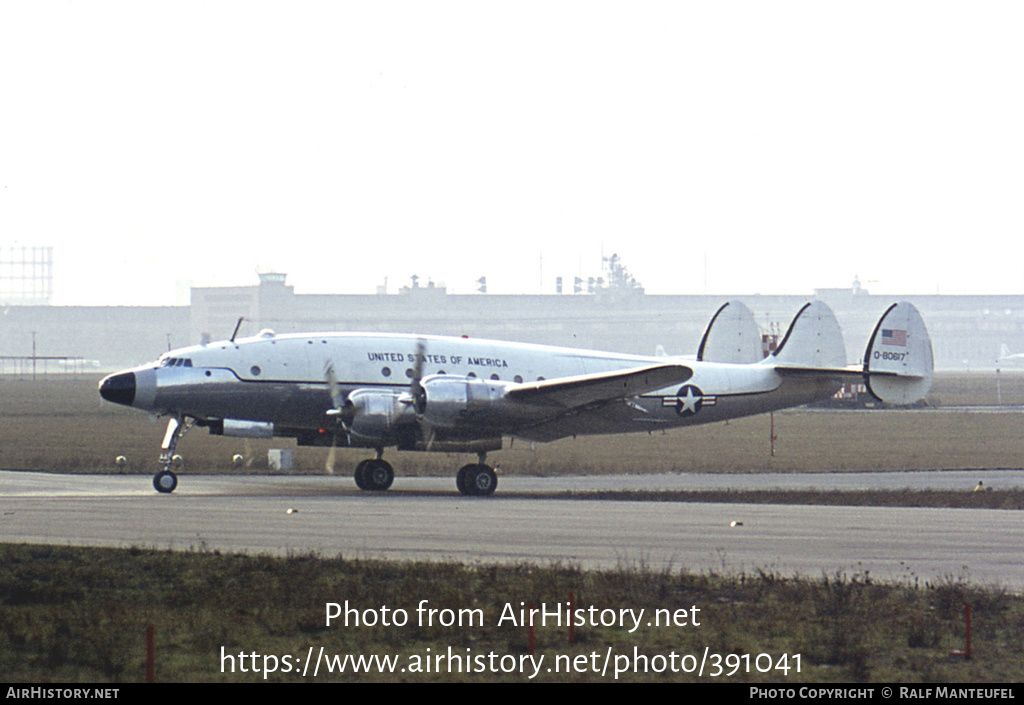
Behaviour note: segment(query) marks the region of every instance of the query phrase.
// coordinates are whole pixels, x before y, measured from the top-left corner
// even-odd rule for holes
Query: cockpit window
[[[193,367],[192,359],[188,358],[177,358],[169,357],[161,360],[161,367],[177,367],[175,366]]]

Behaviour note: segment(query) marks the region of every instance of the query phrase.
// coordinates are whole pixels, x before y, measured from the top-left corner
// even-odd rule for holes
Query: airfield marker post
[[[145,633],[146,651],[145,683],[155,683],[155,627],[151,624],[146,627]]]
[[[970,603],[965,603],[965,620],[966,632],[965,655],[964,653],[965,660],[971,660],[972,656],[972,608]]]
[[[972,609],[971,604],[964,602],[965,630],[965,649],[951,652],[952,656],[962,657],[966,660],[972,660]]]

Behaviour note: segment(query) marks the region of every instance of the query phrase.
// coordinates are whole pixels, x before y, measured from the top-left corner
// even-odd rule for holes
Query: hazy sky
[[[601,254],[617,253],[650,294],[811,293],[813,288],[848,286],[855,275],[876,293],[1024,293],[1024,3],[1014,2],[684,2],[287,2],[7,0],[0,4],[0,246],[54,246],[55,304],[180,304],[183,286],[253,285],[256,271],[285,271],[298,293],[371,293],[388,277],[392,292],[416,274],[468,294],[485,274],[492,293],[552,293],[555,276],[599,275]]]

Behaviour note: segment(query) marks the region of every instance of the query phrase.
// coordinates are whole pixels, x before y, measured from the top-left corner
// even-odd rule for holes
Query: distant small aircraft
[[[1015,364],[1024,364],[1024,353],[1019,353],[1011,354],[1008,346],[1005,343],[1001,345],[1000,355],[997,359],[997,362]]]
[[[395,471],[383,457],[384,449],[477,453],[477,461],[459,469],[456,488],[465,495],[493,495],[498,476],[486,462],[486,453],[501,449],[505,436],[545,442],[569,436],[649,431],[725,420],[801,405],[831,397],[846,379],[863,380],[877,399],[906,405],[924,397],[932,384],[933,358],[930,338],[919,312],[907,302],[892,304],[878,321],[860,365],[848,366],[841,330],[831,310],[819,300],[808,303],[798,312],[778,348],[765,358],[761,333],[749,308],[736,300],[719,307],[704,333],[695,358],[631,355],[509,342],[419,335],[324,333],[278,335],[266,329],[254,337],[209,343],[167,352],[155,362],[110,375],[99,383],[103,399],[169,418],[154,486],[160,492],[173,492],[178,480],[171,468],[181,433],[193,426],[208,427],[210,434],[245,437],[292,437],[301,445],[332,447],[358,447],[376,449],[375,457],[361,461],[354,470],[358,488],[380,492],[391,486]]]

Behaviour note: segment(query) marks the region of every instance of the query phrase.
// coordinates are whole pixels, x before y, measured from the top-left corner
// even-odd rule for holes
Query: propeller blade
[[[326,462],[325,466],[325,470],[328,475],[334,475],[335,464],[336,460],[336,448],[337,434],[332,434],[332,442]]]
[[[333,363],[327,362],[325,369],[325,377],[335,413],[340,413],[343,406],[344,401],[341,394],[340,388],[335,375]]]
[[[422,384],[423,371],[425,360],[426,342],[421,338],[417,342],[413,372],[409,388],[409,395],[420,431],[421,437],[424,441],[428,451],[432,448],[435,437],[435,431],[423,417],[427,405],[426,391]]]
[[[425,439],[425,448],[427,452],[433,450],[436,434],[435,430],[423,419],[419,419],[420,426],[422,435]]]
[[[426,394],[421,382],[423,375],[423,369],[425,358],[425,353],[426,345],[423,339],[417,340],[416,355],[413,370],[413,374],[410,384],[410,392],[417,415],[422,415],[425,409],[426,401]]]
[[[345,424],[342,415],[344,402],[332,362],[328,361],[325,366],[325,377],[333,408],[327,411],[328,416],[338,419],[344,429]],[[338,433],[336,428],[332,435],[332,441],[325,465],[325,470],[328,475],[334,475]]]

